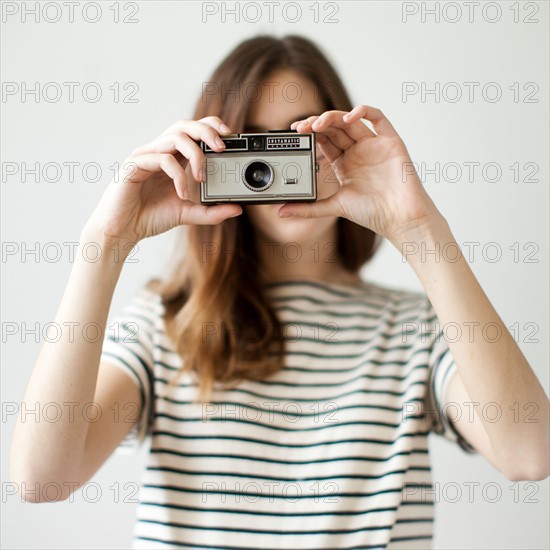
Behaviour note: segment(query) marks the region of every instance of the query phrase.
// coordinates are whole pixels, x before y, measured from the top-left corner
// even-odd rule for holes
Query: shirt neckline
[[[265,288],[272,288],[299,285],[304,285],[312,287],[339,288],[348,288],[363,289],[369,286],[369,283],[363,280],[355,283],[348,283],[328,281],[316,280],[301,278],[297,279],[286,279],[264,283],[261,285]]]

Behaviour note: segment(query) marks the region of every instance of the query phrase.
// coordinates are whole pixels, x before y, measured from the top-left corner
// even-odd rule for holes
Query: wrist
[[[137,242],[132,242],[126,239],[122,239],[107,235],[103,232],[93,227],[85,226],[80,235],[79,242],[80,256],[86,260],[92,262],[107,262],[122,265],[128,257]]]
[[[433,245],[438,242],[441,246],[454,239],[447,221],[441,213],[436,212],[421,219],[411,222],[387,239],[403,254],[404,249],[409,245],[422,243],[426,246]]]

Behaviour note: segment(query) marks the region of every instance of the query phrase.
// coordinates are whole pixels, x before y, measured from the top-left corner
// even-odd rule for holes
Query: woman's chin
[[[249,205],[245,207],[249,214],[253,224],[268,240],[283,243],[295,242],[295,243],[321,240],[326,233],[335,222],[335,218],[326,217],[320,218],[309,218],[297,217],[279,218],[278,213],[279,209],[284,205],[280,203],[257,205]]]
[[[274,209],[274,216],[268,230],[269,237],[281,243],[288,242],[306,242],[322,238],[322,237],[335,220],[328,218],[308,218],[298,217],[278,218],[278,210],[282,205],[275,205],[278,207]]]

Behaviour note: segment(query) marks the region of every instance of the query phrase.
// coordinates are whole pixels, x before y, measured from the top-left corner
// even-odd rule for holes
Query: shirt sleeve
[[[476,449],[461,435],[453,424],[448,419],[445,413],[445,394],[448,384],[456,370],[457,366],[453,358],[446,339],[444,328],[439,321],[430,301],[426,298],[427,302],[426,315],[423,332],[429,339],[429,357],[428,362],[429,372],[426,403],[426,412],[429,417],[433,418],[432,431],[457,444],[465,451],[471,453],[477,453]]]
[[[155,330],[159,310],[158,295],[147,289],[142,289],[132,297],[129,303],[108,322],[101,355],[101,361],[107,362],[123,370],[138,387],[140,394],[140,415],[132,429],[126,436],[115,451],[118,454],[136,454],[151,431],[152,420],[154,416],[154,359],[153,355]],[[118,412],[121,420],[135,415],[131,409],[125,410],[121,407]]]

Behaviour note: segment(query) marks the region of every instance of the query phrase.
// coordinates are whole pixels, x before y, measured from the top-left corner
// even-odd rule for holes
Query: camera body
[[[270,131],[266,133],[244,133],[221,137],[227,147],[221,152],[214,151],[202,140],[200,145],[206,159],[206,180],[200,183],[200,203],[209,204],[234,202],[259,204],[304,201],[315,201],[317,197],[317,174],[318,168],[315,155],[315,137],[313,133],[300,134],[294,131]]]

